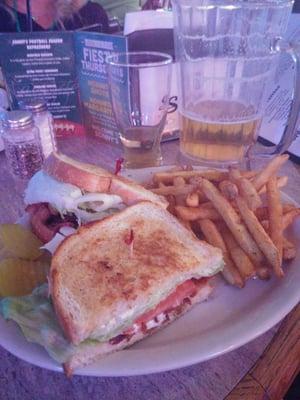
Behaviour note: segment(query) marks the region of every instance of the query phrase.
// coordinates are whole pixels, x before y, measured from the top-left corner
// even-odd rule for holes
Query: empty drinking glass
[[[162,159],[160,147],[161,135],[165,124],[169,99],[172,57],[164,53],[152,52],[127,52],[120,53],[107,57],[107,61],[109,78],[111,98],[116,122],[120,131],[120,140],[123,146],[125,163],[126,168],[139,168],[159,165]]]

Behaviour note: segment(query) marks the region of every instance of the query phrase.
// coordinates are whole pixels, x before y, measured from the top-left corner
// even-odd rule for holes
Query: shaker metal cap
[[[23,128],[29,126],[33,124],[33,116],[31,112],[27,111],[19,110],[14,110],[16,111],[11,111],[7,112],[4,121],[4,126],[8,128],[13,129]]]
[[[36,99],[28,99],[30,100],[22,101],[19,104],[19,105],[22,110],[25,110],[30,111],[35,114],[38,113],[43,112],[48,110],[47,105],[45,101]]]

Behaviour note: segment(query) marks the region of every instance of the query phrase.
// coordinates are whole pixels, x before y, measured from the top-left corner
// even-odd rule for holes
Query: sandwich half
[[[148,200],[167,208],[167,203],[162,197],[158,196],[132,181],[123,177],[113,174],[100,167],[80,162],[59,153],[53,152],[46,160],[42,170],[36,173],[31,179],[26,190],[24,199],[27,213],[29,214],[32,231],[45,243],[49,242],[62,227],[69,227],[77,229],[79,225],[95,220],[101,219],[105,216],[115,213],[127,206],[143,200]]]
[[[222,267],[222,256],[220,251],[200,241],[183,227],[175,218],[159,206],[149,202],[141,202],[101,221],[82,227],[60,245],[53,257],[50,274],[50,290],[56,315],[67,339],[76,346],[91,340],[97,343],[92,350],[76,354],[64,363],[67,373],[71,374],[73,370],[113,351],[121,349],[130,345],[170,322],[188,310],[196,303],[207,298],[212,289],[207,278],[217,273]]]
[[[68,376],[72,375],[76,369],[91,363],[115,351],[125,348],[155,332],[187,312],[194,305],[207,299],[212,290],[211,277],[221,270],[223,265],[221,251],[199,240],[170,214],[158,205],[144,200],[102,220],[84,225],[60,244],[53,256],[51,266],[48,285],[37,288],[31,295],[4,299],[0,303],[0,309],[5,319],[11,319],[18,323],[27,339],[43,346],[53,358],[63,365]]]

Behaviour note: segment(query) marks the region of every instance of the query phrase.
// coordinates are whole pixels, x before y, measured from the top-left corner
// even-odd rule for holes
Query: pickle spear
[[[47,281],[47,275],[49,268],[49,262],[45,259],[35,261],[13,258],[8,258],[0,261],[0,297],[15,296],[22,296],[31,293],[34,288]]]
[[[40,248],[43,244],[30,230],[26,228],[21,225],[15,224],[0,224],[0,259],[11,258],[19,258],[27,260],[35,260],[41,256],[44,252]]]

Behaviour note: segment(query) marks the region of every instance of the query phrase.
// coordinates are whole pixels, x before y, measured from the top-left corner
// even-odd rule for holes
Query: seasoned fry
[[[248,179],[252,179],[257,175],[258,171],[252,170],[250,171],[240,171],[240,172],[242,176],[243,177]]]
[[[199,207],[202,208],[207,208],[215,210],[215,209],[213,205],[210,201],[205,201],[207,202],[203,202],[199,204]]]
[[[260,207],[254,211],[256,216],[260,221],[268,219],[268,207],[266,206],[262,206],[264,207]],[[288,203],[282,205],[283,211],[283,216],[291,211],[293,211],[297,210],[295,206],[295,205]]]
[[[189,221],[181,219],[182,218],[177,218],[178,220],[183,226],[194,234],[193,229],[192,231],[191,223]]]
[[[183,177],[179,176],[177,177],[175,177],[173,182],[174,186],[180,188],[184,187],[185,183],[185,181]],[[175,197],[176,201],[176,205],[185,205],[185,198],[186,198],[185,194],[179,193],[181,194],[176,195]]]
[[[277,177],[277,184],[278,188],[282,188],[282,187],[286,186],[286,185],[288,181],[288,177],[286,176],[279,176],[281,177]],[[266,185],[265,185],[259,190],[259,194],[262,194],[266,192]]]
[[[294,209],[289,211],[283,215],[282,220],[282,229],[285,230],[294,220],[294,219],[300,215],[300,209],[298,208],[294,208]]]
[[[189,193],[186,198],[186,205],[190,207],[198,207],[199,205],[199,194],[196,192],[191,192],[193,193]]]
[[[235,199],[235,198],[238,194],[239,193],[238,188],[234,183],[228,180],[224,180],[220,182],[219,187],[220,190],[225,197],[230,201]]]
[[[261,224],[264,229],[268,234],[269,232],[269,221],[267,220],[264,220],[260,221]]]
[[[173,180],[173,185],[179,187],[183,187],[185,184],[185,179],[183,177],[179,176],[175,176]]]
[[[256,210],[257,208],[262,206],[262,201],[254,186],[250,181],[245,178],[241,178],[238,182],[238,187],[242,197],[245,199],[248,205],[251,210]]]
[[[296,249],[293,243],[283,236],[283,260],[290,260],[296,257]],[[269,222],[268,220],[264,220],[260,222],[266,231],[267,232],[269,232]]]
[[[288,261],[289,260],[294,259],[296,256],[296,249],[294,244],[287,239],[288,238],[283,237],[283,259]]]
[[[230,255],[239,271],[241,275],[245,280],[252,277],[256,274],[254,265],[253,264],[247,255],[237,243],[233,236],[227,227],[224,227],[222,230],[223,237],[227,248],[230,254]]]
[[[222,217],[238,243],[254,263],[256,265],[260,265],[264,262],[264,257],[262,253],[242,222],[239,216],[226,198],[222,196],[218,189],[210,182],[203,178],[202,183],[202,189],[206,196],[211,201]]]
[[[234,167],[229,167],[229,179],[234,182],[235,182],[241,178],[242,178],[242,175],[240,170]]]
[[[167,208],[167,209],[171,214],[176,215],[175,207],[176,205],[176,200],[174,195],[170,195],[166,196],[166,198],[169,204]]]
[[[176,214],[181,218],[187,221],[195,221],[199,219],[206,219],[217,220],[221,218],[217,211],[214,209],[200,206],[196,208],[197,207],[188,207],[180,206],[180,205],[175,207]]]
[[[282,165],[289,159],[289,155],[279,155],[281,156],[274,157],[265,168],[258,173],[254,178],[252,182],[255,188],[259,191],[267,182],[270,178],[271,176],[276,175],[277,172]]]
[[[235,267],[230,257],[223,239],[215,224],[211,220],[207,219],[197,221],[207,241],[212,245],[216,247],[220,248],[223,254],[223,258],[225,263],[222,273],[225,280],[229,283],[235,286],[242,288],[244,285],[244,281],[238,271]]]
[[[260,265],[261,266],[256,267],[256,272],[258,277],[263,280],[267,280],[271,277],[269,268],[268,268],[264,266]]]
[[[280,198],[280,194],[279,190],[277,186],[277,180],[275,176],[274,176],[269,179],[266,185],[267,191],[267,198],[269,221],[269,231],[270,237],[272,241],[276,247],[278,251],[280,259],[280,265],[282,261],[283,243],[283,211],[281,202]]]
[[[251,181],[246,178],[242,177],[240,171],[234,168],[231,168],[229,172],[229,176],[230,178],[238,187],[240,195],[244,198],[248,205],[251,210],[255,210],[259,207],[262,206],[262,201],[254,186]]]
[[[228,175],[226,172],[215,170],[197,170],[187,171],[185,170],[183,171],[160,172],[154,174],[153,178],[155,182],[161,182],[169,184],[172,183],[175,177],[181,177],[185,179],[189,179],[193,177],[204,177],[210,180],[219,181],[223,179]]]
[[[195,185],[187,184],[185,184],[185,185],[181,187],[173,186],[165,186],[157,188],[151,189],[152,192],[159,195],[165,195],[163,196],[171,195],[175,195],[173,196],[184,194],[182,195],[187,195],[192,192],[195,191],[196,187]]]
[[[281,261],[278,249],[276,247],[260,223],[255,215],[252,210],[250,210],[246,202],[242,197],[239,196],[235,199],[240,212],[241,216],[252,236],[255,239],[256,243],[266,257],[269,262],[272,266],[277,276],[282,276],[283,272],[281,268]]]

